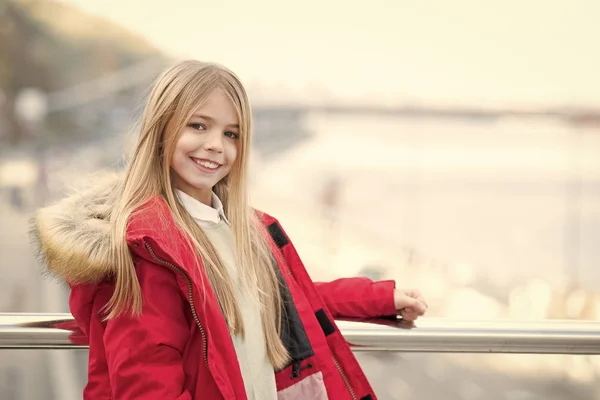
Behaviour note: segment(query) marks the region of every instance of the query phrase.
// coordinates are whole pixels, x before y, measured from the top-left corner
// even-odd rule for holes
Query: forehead
[[[237,111],[233,103],[227,94],[222,89],[218,88],[211,92],[199,106],[195,109],[193,114],[197,116],[204,116],[224,124],[239,124]]]

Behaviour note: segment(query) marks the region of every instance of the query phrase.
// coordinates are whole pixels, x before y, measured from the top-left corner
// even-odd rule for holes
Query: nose
[[[205,136],[206,140],[204,144],[204,149],[207,151],[217,153],[223,153],[223,134],[217,130],[213,130]]]

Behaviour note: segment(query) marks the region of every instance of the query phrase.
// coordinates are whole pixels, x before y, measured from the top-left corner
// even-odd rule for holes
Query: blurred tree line
[[[154,57],[163,58],[160,53],[143,39],[104,19],[86,14],[74,7],[49,0],[0,0],[0,142],[7,144],[20,144],[32,138],[33,134],[20,119],[15,107],[20,93],[26,88],[34,88],[43,93],[51,93],[104,76],[109,73]],[[89,134],[83,124],[78,123],[72,112],[61,111],[49,114],[43,123],[44,136],[64,136]]]

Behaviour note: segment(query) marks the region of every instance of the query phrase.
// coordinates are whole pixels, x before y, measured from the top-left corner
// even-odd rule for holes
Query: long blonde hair
[[[219,65],[189,60],[176,63],[167,68],[158,78],[151,92],[139,125],[139,138],[126,170],[126,175],[118,194],[117,206],[111,216],[114,257],[117,267],[115,291],[107,306],[110,311],[108,318],[114,317],[127,310],[138,316],[142,311],[141,291],[126,240],[126,232],[128,221],[132,214],[154,196],[162,196],[170,208],[174,221],[189,240],[190,247],[196,249],[220,305],[231,334],[244,336],[245,332],[240,310],[235,300],[233,283],[213,247],[202,230],[185,210],[175,195],[171,180],[170,164],[178,134],[189,121],[197,107],[202,104],[215,89],[222,89],[230,99],[237,110],[240,132],[238,155],[230,173],[213,188],[223,204],[225,213],[231,224],[237,262],[241,270],[241,280],[259,302],[269,358],[275,368],[283,368],[289,360],[289,355],[280,338],[282,319],[282,303],[278,277],[273,267],[273,257],[265,240],[266,230],[249,204],[246,177],[251,139],[251,112],[247,95],[240,80],[231,71]]]

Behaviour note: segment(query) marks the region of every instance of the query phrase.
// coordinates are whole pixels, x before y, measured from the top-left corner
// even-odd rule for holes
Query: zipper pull
[[[296,362],[298,363],[294,363],[292,367],[292,372],[291,379],[295,379],[299,377],[300,375],[300,362]]]

